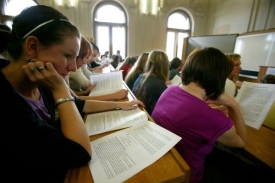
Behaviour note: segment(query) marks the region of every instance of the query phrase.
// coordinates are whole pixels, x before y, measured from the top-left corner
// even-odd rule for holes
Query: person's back
[[[183,65],[181,60],[177,57],[175,57],[170,63],[169,69],[170,71],[169,80],[172,80],[176,75],[180,76],[180,70],[181,70]]]
[[[223,94],[225,81],[232,68],[225,56],[222,52],[214,48],[205,48],[193,51],[189,56],[183,68],[181,78],[183,83],[178,86],[171,86],[164,91],[158,100],[151,116],[156,123],[174,133],[182,137],[179,143],[175,146],[179,153],[184,158],[191,169],[191,175],[190,182],[193,183],[199,182],[203,176],[205,156],[211,152],[216,142],[220,142],[233,147],[244,147],[246,138],[246,127],[235,99]],[[233,119],[228,118],[223,112],[210,107],[208,103],[225,105],[230,108],[229,116]],[[237,127],[238,135],[233,124],[233,120]]]
[[[197,180],[202,176],[204,164],[203,160],[206,154],[210,153],[218,137],[232,126],[232,122],[221,112],[210,108],[206,103],[183,91],[177,86],[169,86],[163,93],[159,99],[157,104],[153,110],[152,117],[156,123],[172,132],[173,132],[182,137],[182,140],[175,146],[177,150],[183,157],[189,165],[193,174],[192,179]]]
[[[157,77],[152,75],[148,77],[144,83],[142,82],[144,81],[146,76],[144,75],[140,75],[136,80],[133,87],[132,91],[138,99],[142,101],[144,103],[146,111],[151,115],[152,112],[156,104],[156,103],[163,92],[167,87],[163,81]],[[141,86],[142,84],[142,88]]]
[[[149,53],[145,52],[146,53],[142,53],[139,57],[134,65],[131,69],[126,76],[125,81],[128,87],[132,90],[134,83],[139,76],[139,75],[144,73],[144,70],[146,62],[147,62]]]
[[[165,52],[156,50],[154,50],[149,53],[148,60],[146,63],[145,70],[144,74],[140,75],[135,82],[132,90],[136,97],[144,103],[146,111],[150,114],[151,114],[159,98],[163,91],[167,88],[166,84],[167,78],[168,80],[169,68],[169,61],[167,56]]]
[[[120,60],[120,57],[116,55],[111,63],[112,66],[115,70],[119,64]]]
[[[129,71],[135,63],[136,61],[137,60],[133,57],[130,57],[127,63],[119,68],[119,70],[122,70],[123,79],[124,81]]]

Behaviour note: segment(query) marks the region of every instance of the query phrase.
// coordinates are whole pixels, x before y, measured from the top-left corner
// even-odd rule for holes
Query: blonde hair
[[[240,59],[241,57],[242,56],[236,53],[225,53],[226,57],[231,60],[233,61],[237,59]]]
[[[122,66],[127,65],[129,61],[130,57],[131,56],[129,56],[125,58],[123,62],[119,65],[117,66],[116,70],[120,70]]]
[[[145,65],[148,59],[149,52],[145,52],[141,54],[136,62],[129,72],[126,76],[125,81],[126,83],[134,79],[135,74],[138,73],[143,73],[144,71]]]
[[[149,77],[149,76],[154,75],[160,79],[161,79],[165,84],[167,80],[169,75],[169,62],[167,54],[163,51],[159,50],[154,50],[149,53],[149,54],[147,62],[146,61],[144,76],[141,82],[141,85],[139,89],[140,92],[142,87]]]

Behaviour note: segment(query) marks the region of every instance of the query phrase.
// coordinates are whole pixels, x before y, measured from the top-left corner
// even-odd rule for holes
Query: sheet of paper
[[[246,125],[250,126],[254,128],[259,129],[260,128],[268,113],[275,99],[275,85],[271,84],[254,83],[248,82],[243,82],[242,86],[236,98],[239,104],[241,112],[245,121]]]
[[[275,68],[267,68],[266,74],[270,74],[275,75]]]
[[[89,165],[93,178],[95,183],[120,183],[128,179],[140,171],[153,163],[160,158],[166,153],[175,145],[180,141],[181,137],[180,137],[165,129],[152,122],[147,121],[136,126],[125,129],[119,131],[91,142],[92,150],[92,159]]]
[[[108,73],[114,71],[115,71],[115,70],[111,64],[109,64],[109,65],[103,68],[102,71],[104,73]]]
[[[139,108],[132,110],[120,110],[110,111],[99,113],[98,113],[87,115],[85,125],[89,135],[93,135],[105,132],[114,130],[128,127],[136,125],[140,123],[148,120],[146,113]]]
[[[96,84],[96,87],[94,88],[93,89],[89,95],[90,96],[96,96],[100,95],[109,94],[118,91],[123,88],[123,82],[122,71],[117,71],[113,72],[110,72],[106,73],[96,74],[90,75],[90,82]]]
[[[171,82],[173,85],[177,85],[181,84],[181,78],[177,75],[175,75],[173,79],[172,78]]]

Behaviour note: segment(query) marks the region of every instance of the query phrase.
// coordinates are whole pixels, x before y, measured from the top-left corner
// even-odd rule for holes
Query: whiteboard
[[[250,35],[243,36],[239,36],[237,37],[234,49],[234,53],[237,53],[241,55],[241,63],[242,70],[257,71],[259,71],[259,66],[275,66],[275,32],[270,32],[272,33],[265,33]]]
[[[194,49],[199,48],[210,47],[214,47],[220,50],[224,53],[232,53],[234,49],[236,38],[239,35],[237,34],[227,34],[225,35],[214,35],[208,36],[190,37],[188,38],[188,42],[186,55],[188,56]]]

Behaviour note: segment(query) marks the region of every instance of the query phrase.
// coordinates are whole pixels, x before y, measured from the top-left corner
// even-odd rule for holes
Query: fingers
[[[23,70],[30,79],[31,81],[36,82],[37,78],[39,78],[42,76],[42,72],[47,69],[46,68],[46,67],[44,63],[45,62],[36,61],[38,62],[30,62],[23,66]]]

